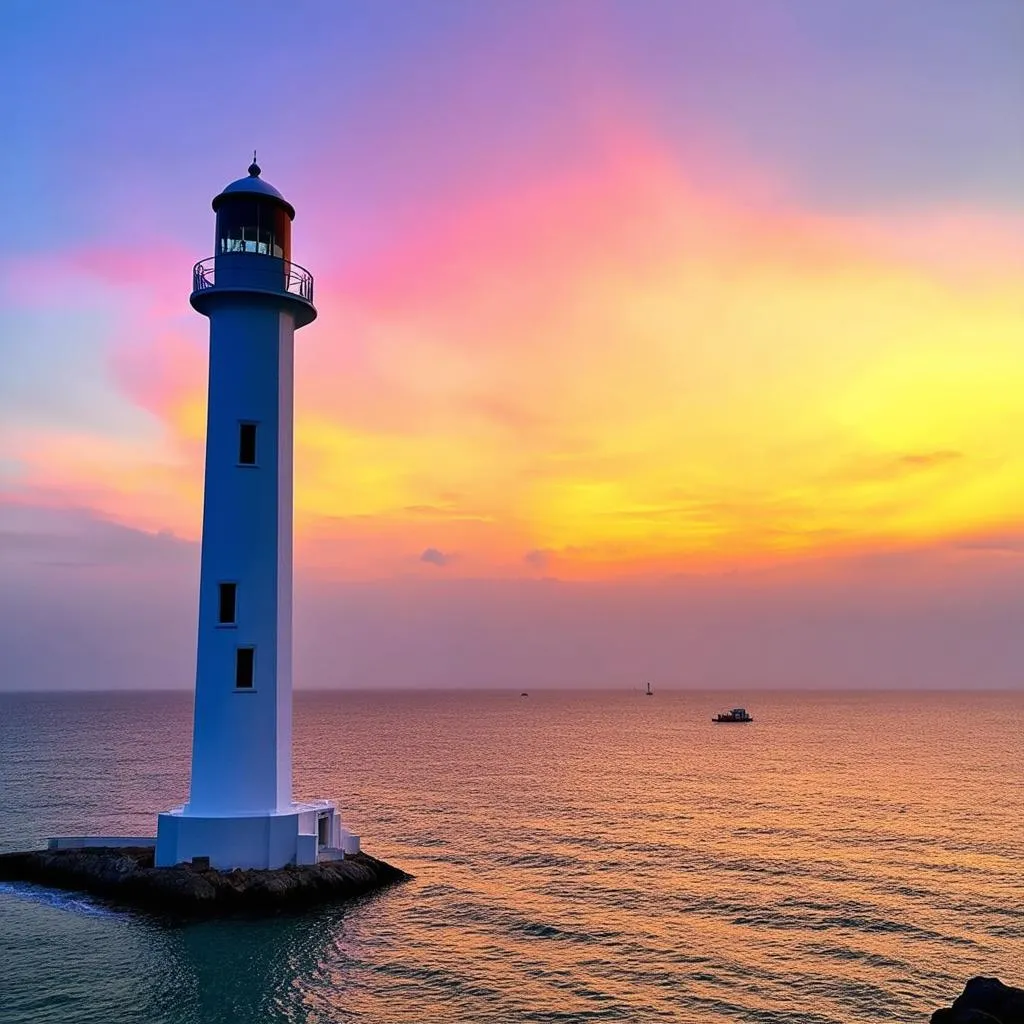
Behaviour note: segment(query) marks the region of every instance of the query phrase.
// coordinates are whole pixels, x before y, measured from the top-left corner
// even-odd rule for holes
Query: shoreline
[[[153,847],[97,847],[56,850],[40,850],[0,854],[0,880],[29,882],[57,889],[87,893],[128,908],[183,918],[205,918],[238,915],[272,915],[338,903],[410,880],[410,874],[363,852],[334,861],[305,866],[289,866],[274,870],[236,869],[228,872],[182,864],[171,867],[153,867]]]

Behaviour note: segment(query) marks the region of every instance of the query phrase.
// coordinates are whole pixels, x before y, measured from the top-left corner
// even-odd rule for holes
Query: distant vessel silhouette
[[[716,715],[711,721],[721,723],[741,723],[752,722],[753,719],[744,708],[735,708],[730,711]]]
[[[649,681],[646,686],[646,691],[645,696],[653,696],[653,692]]]

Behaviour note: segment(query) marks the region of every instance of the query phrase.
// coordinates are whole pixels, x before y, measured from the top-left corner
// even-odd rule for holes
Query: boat
[[[711,720],[718,723],[745,723],[753,721],[753,717],[749,715],[745,708],[734,708],[731,710],[717,715]]]
[[[653,692],[649,681],[646,686],[646,691],[645,696],[653,696]]]

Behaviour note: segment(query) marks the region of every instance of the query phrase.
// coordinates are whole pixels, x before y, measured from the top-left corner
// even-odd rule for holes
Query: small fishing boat
[[[646,683],[646,691],[645,696],[653,696],[653,691],[650,682]]]
[[[721,723],[745,723],[753,721],[753,717],[749,715],[745,708],[735,708],[730,711],[718,714],[711,721]]]

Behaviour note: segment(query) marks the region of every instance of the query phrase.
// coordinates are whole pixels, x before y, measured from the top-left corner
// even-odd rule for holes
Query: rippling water
[[[1021,831],[1024,694],[728,694],[756,714],[753,726],[717,726],[708,719],[724,702],[714,693],[536,693],[526,698],[504,693],[301,694],[296,706],[296,790],[301,797],[336,796],[367,849],[416,874],[414,882],[346,907],[288,919],[172,926],[36,887],[0,885],[0,1022],[72,1022],[438,1022],[733,1021],[804,1024],[924,1020],[977,972],[1020,982],[1024,950],[1024,836]],[[58,833],[153,832],[153,811],[184,799],[191,709],[188,695],[0,696],[0,849],[25,848]]]

